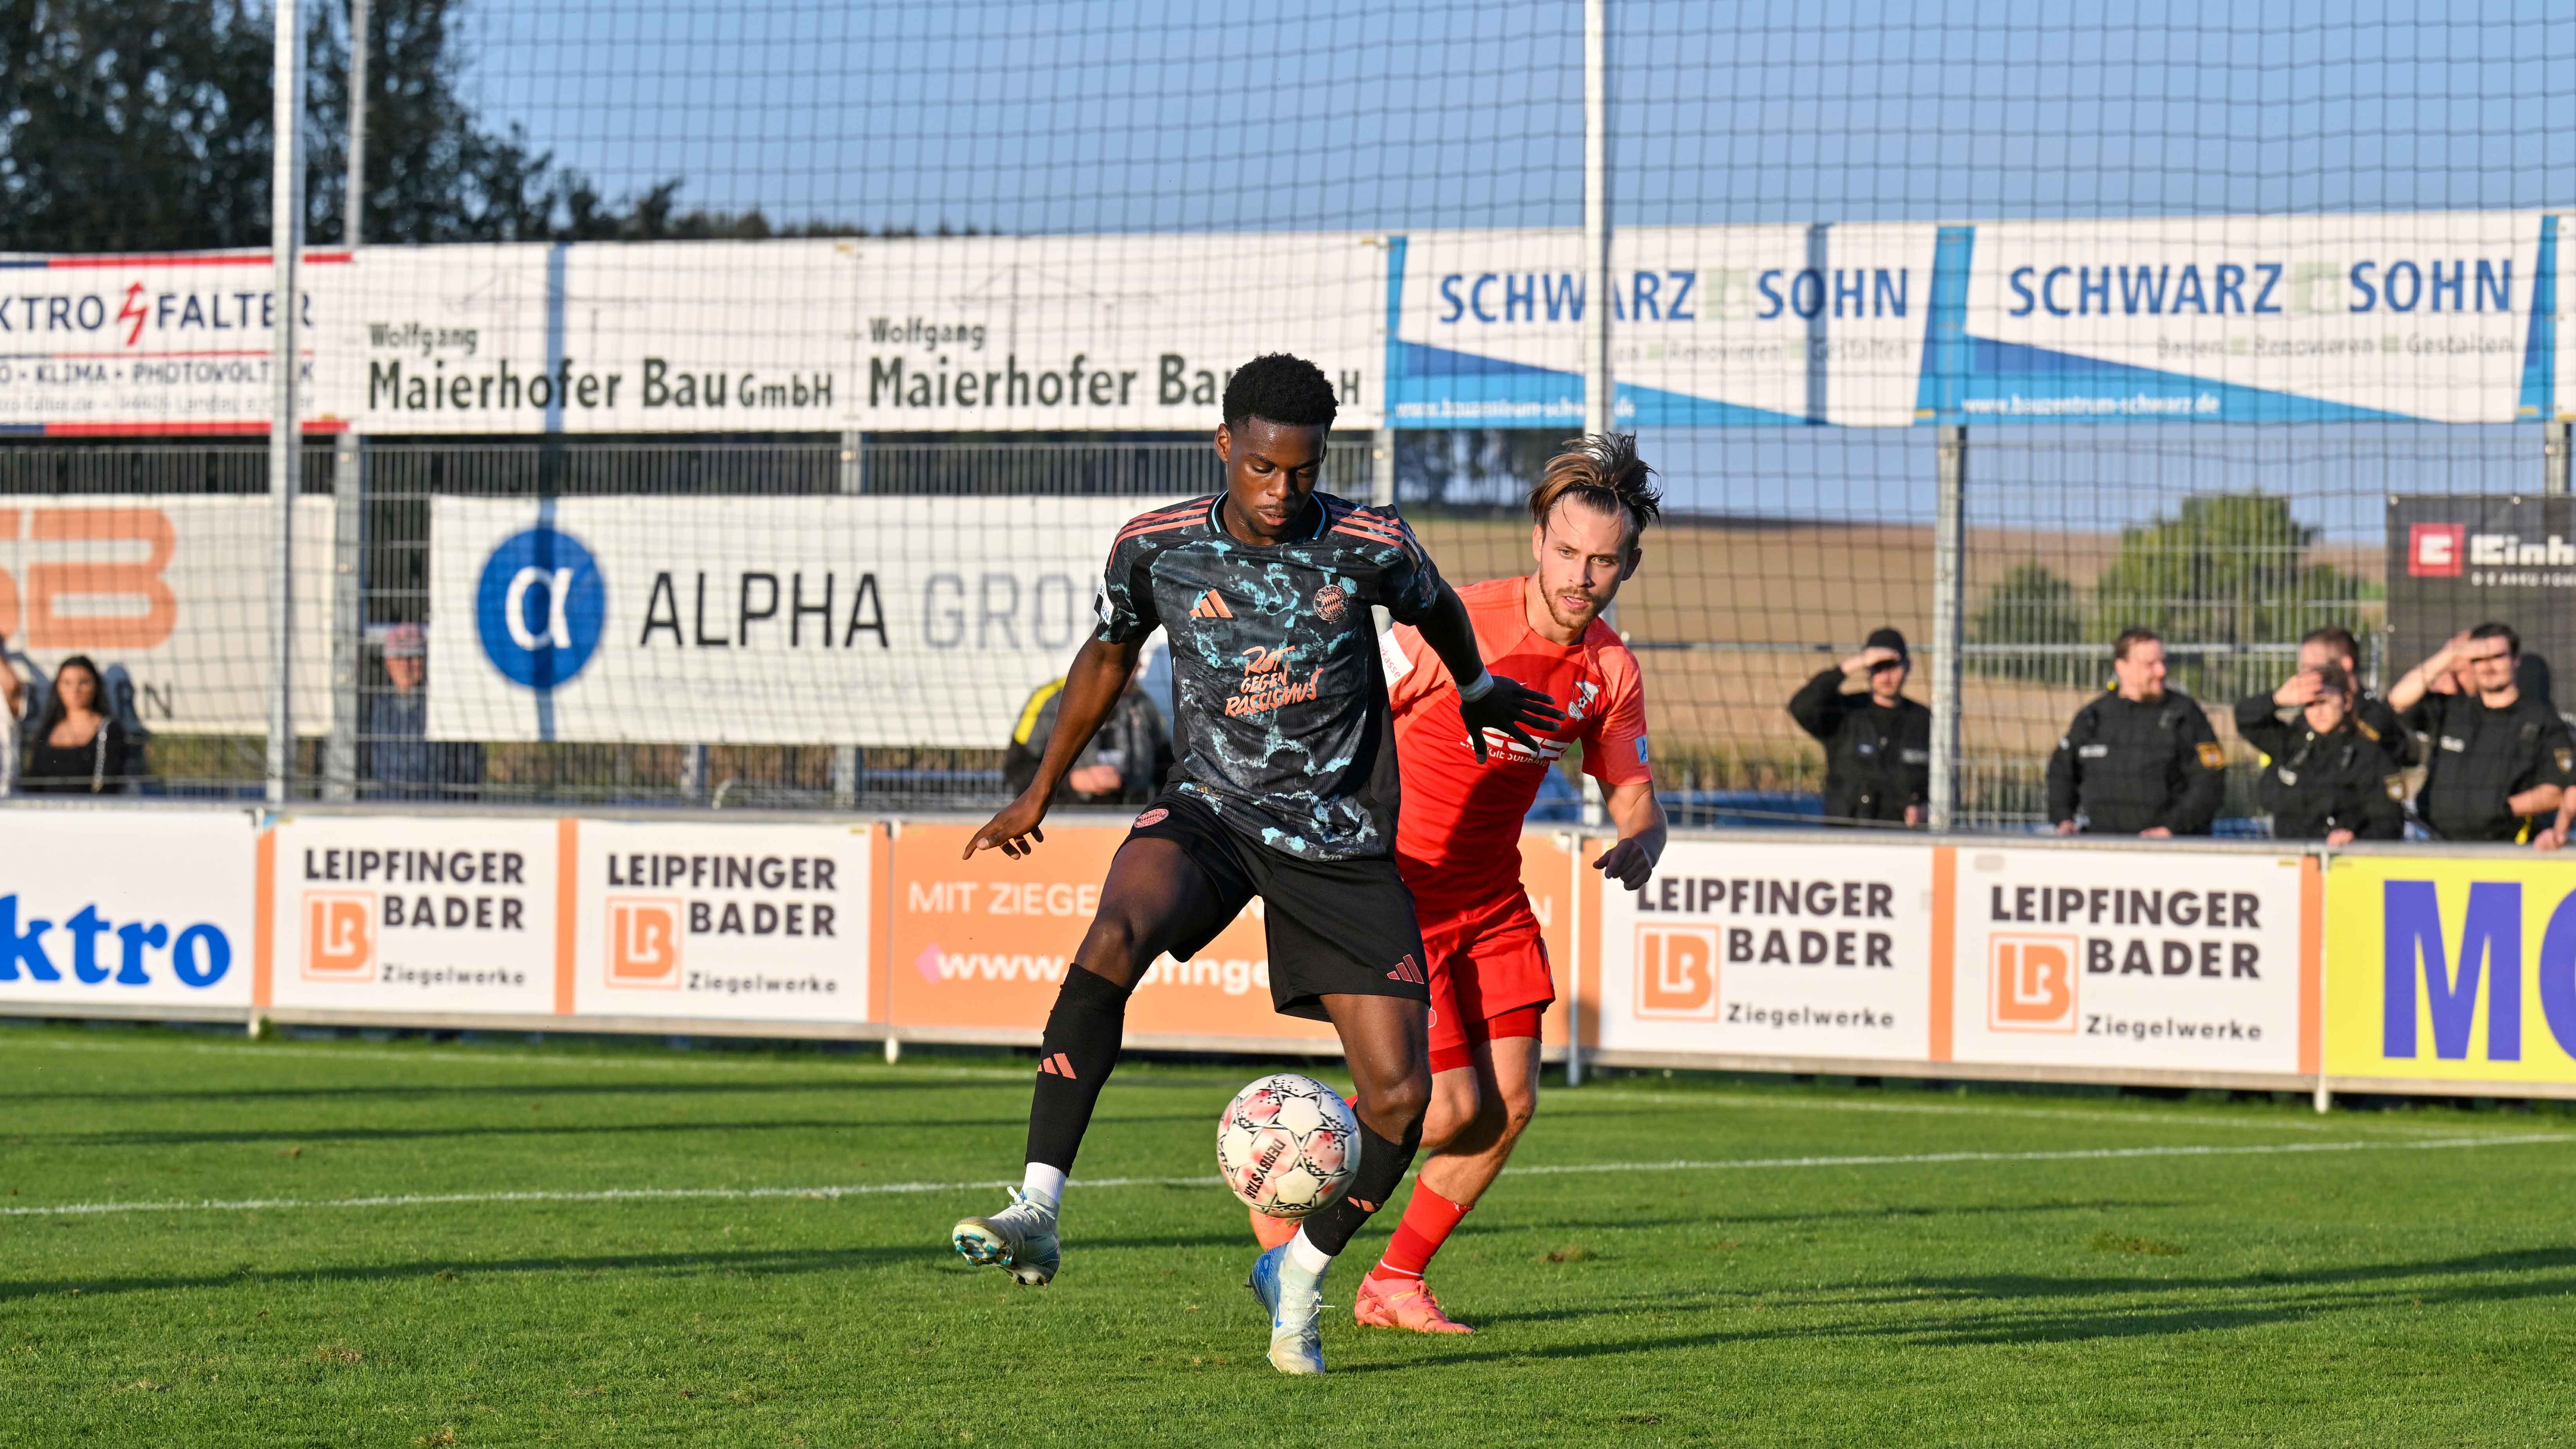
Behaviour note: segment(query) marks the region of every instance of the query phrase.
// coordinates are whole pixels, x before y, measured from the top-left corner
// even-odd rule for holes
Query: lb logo
[[[542,526],[522,531],[499,544],[483,567],[477,587],[476,622],[481,647],[495,669],[518,685],[549,690],[570,682],[591,659],[600,641],[605,621],[605,588],[592,553],[572,535]]]

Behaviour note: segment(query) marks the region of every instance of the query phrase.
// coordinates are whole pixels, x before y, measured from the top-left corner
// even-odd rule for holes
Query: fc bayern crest
[[[1347,593],[1337,585],[1328,583],[1319,589],[1314,598],[1314,607],[1318,616],[1327,623],[1338,623],[1343,619],[1346,609]]]

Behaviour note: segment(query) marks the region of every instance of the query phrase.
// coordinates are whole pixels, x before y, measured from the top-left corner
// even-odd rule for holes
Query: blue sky
[[[469,93],[615,194],[680,176],[684,205],[764,209],[774,218],[1030,232],[1574,225],[1581,210],[1581,8],[1577,0],[1219,6],[1136,0],[926,0],[854,5],[811,0],[471,0]],[[1755,5],[1612,0],[1615,218],[1626,225],[2576,206],[2576,4],[1930,1],[1897,5],[1811,0]],[[2196,488],[2261,485],[2301,496],[2301,511],[2340,537],[2372,537],[2385,491],[2483,491],[2537,486],[2538,429],[2536,427],[2027,429],[1980,456],[1980,504],[1999,520],[2113,523],[2146,516]],[[1730,511],[1928,518],[1930,441],[1918,433],[1784,435],[1766,430],[1656,438],[1688,503]]]

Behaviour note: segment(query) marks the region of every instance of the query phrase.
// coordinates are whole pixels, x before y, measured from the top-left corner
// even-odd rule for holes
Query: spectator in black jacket
[[[2225,755],[2203,711],[2187,694],[2167,688],[2163,640],[2151,629],[2131,626],[2114,641],[2115,688],[2080,708],[2051,758],[2046,776],[2049,819],[2060,834],[2093,833],[2163,838],[2208,834],[2222,799]]]
[[[2337,848],[2356,839],[2395,840],[2404,837],[2405,776],[2376,735],[2346,706],[2357,690],[2340,664],[2325,663],[2301,674],[2303,703],[2294,707],[2278,704],[2277,696],[2251,695],[2237,703],[2234,720],[2241,737],[2267,757],[2257,787],[2258,802],[2273,816],[2272,836],[2279,839],[2318,840]]]
[[[2395,683],[2388,698],[2408,727],[2428,736],[2427,774],[2415,800],[2417,817],[2440,839],[2460,841],[2511,841],[2553,833],[2565,786],[2576,781],[2576,741],[2555,709],[2521,690],[2519,633],[2506,624],[2491,621],[2458,636]],[[2461,679],[2466,687],[2445,693],[2439,686],[2446,677]]]
[[[2418,763],[2415,739],[2386,700],[2361,686],[2357,639],[2347,628],[2327,625],[2311,631],[2301,642],[2297,673],[2272,694],[2274,707],[2289,710],[2301,709],[2316,692],[2319,671],[2330,665],[2340,667],[2352,687],[2346,697],[2346,713],[2362,735],[2374,741],[2402,768]]]
[[[1906,640],[1895,628],[1879,628],[1869,636],[1864,649],[1807,681],[1787,706],[1799,726],[1822,743],[1828,756],[1823,809],[1828,821],[1915,825],[1922,823],[1929,793],[1931,711],[1901,694],[1910,672]],[[1865,689],[1847,693],[1843,688],[1848,677],[1866,675]]]
[[[130,740],[105,700],[99,670],[86,655],[73,655],[58,666],[45,710],[31,733],[18,789],[24,794],[124,794],[128,789],[132,770]]]
[[[1147,803],[1158,791],[1173,762],[1173,748],[1160,712],[1141,683],[1141,670],[1116,703],[1108,720],[1084,749],[1054,795],[1053,804],[1110,806]],[[1013,793],[1024,791],[1034,779],[1053,729],[1065,680],[1059,677],[1039,686],[1026,700],[1016,720],[1004,760],[1005,784]]]

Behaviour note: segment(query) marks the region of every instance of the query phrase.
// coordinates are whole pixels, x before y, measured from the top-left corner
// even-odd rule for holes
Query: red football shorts
[[[1421,906],[1417,911],[1427,955],[1431,1011],[1429,1025],[1430,1068],[1434,1073],[1468,1067],[1473,1043],[1513,1037],[1539,1038],[1541,1013],[1556,997],[1542,932],[1524,894],[1516,892],[1508,899],[1452,913]]]

